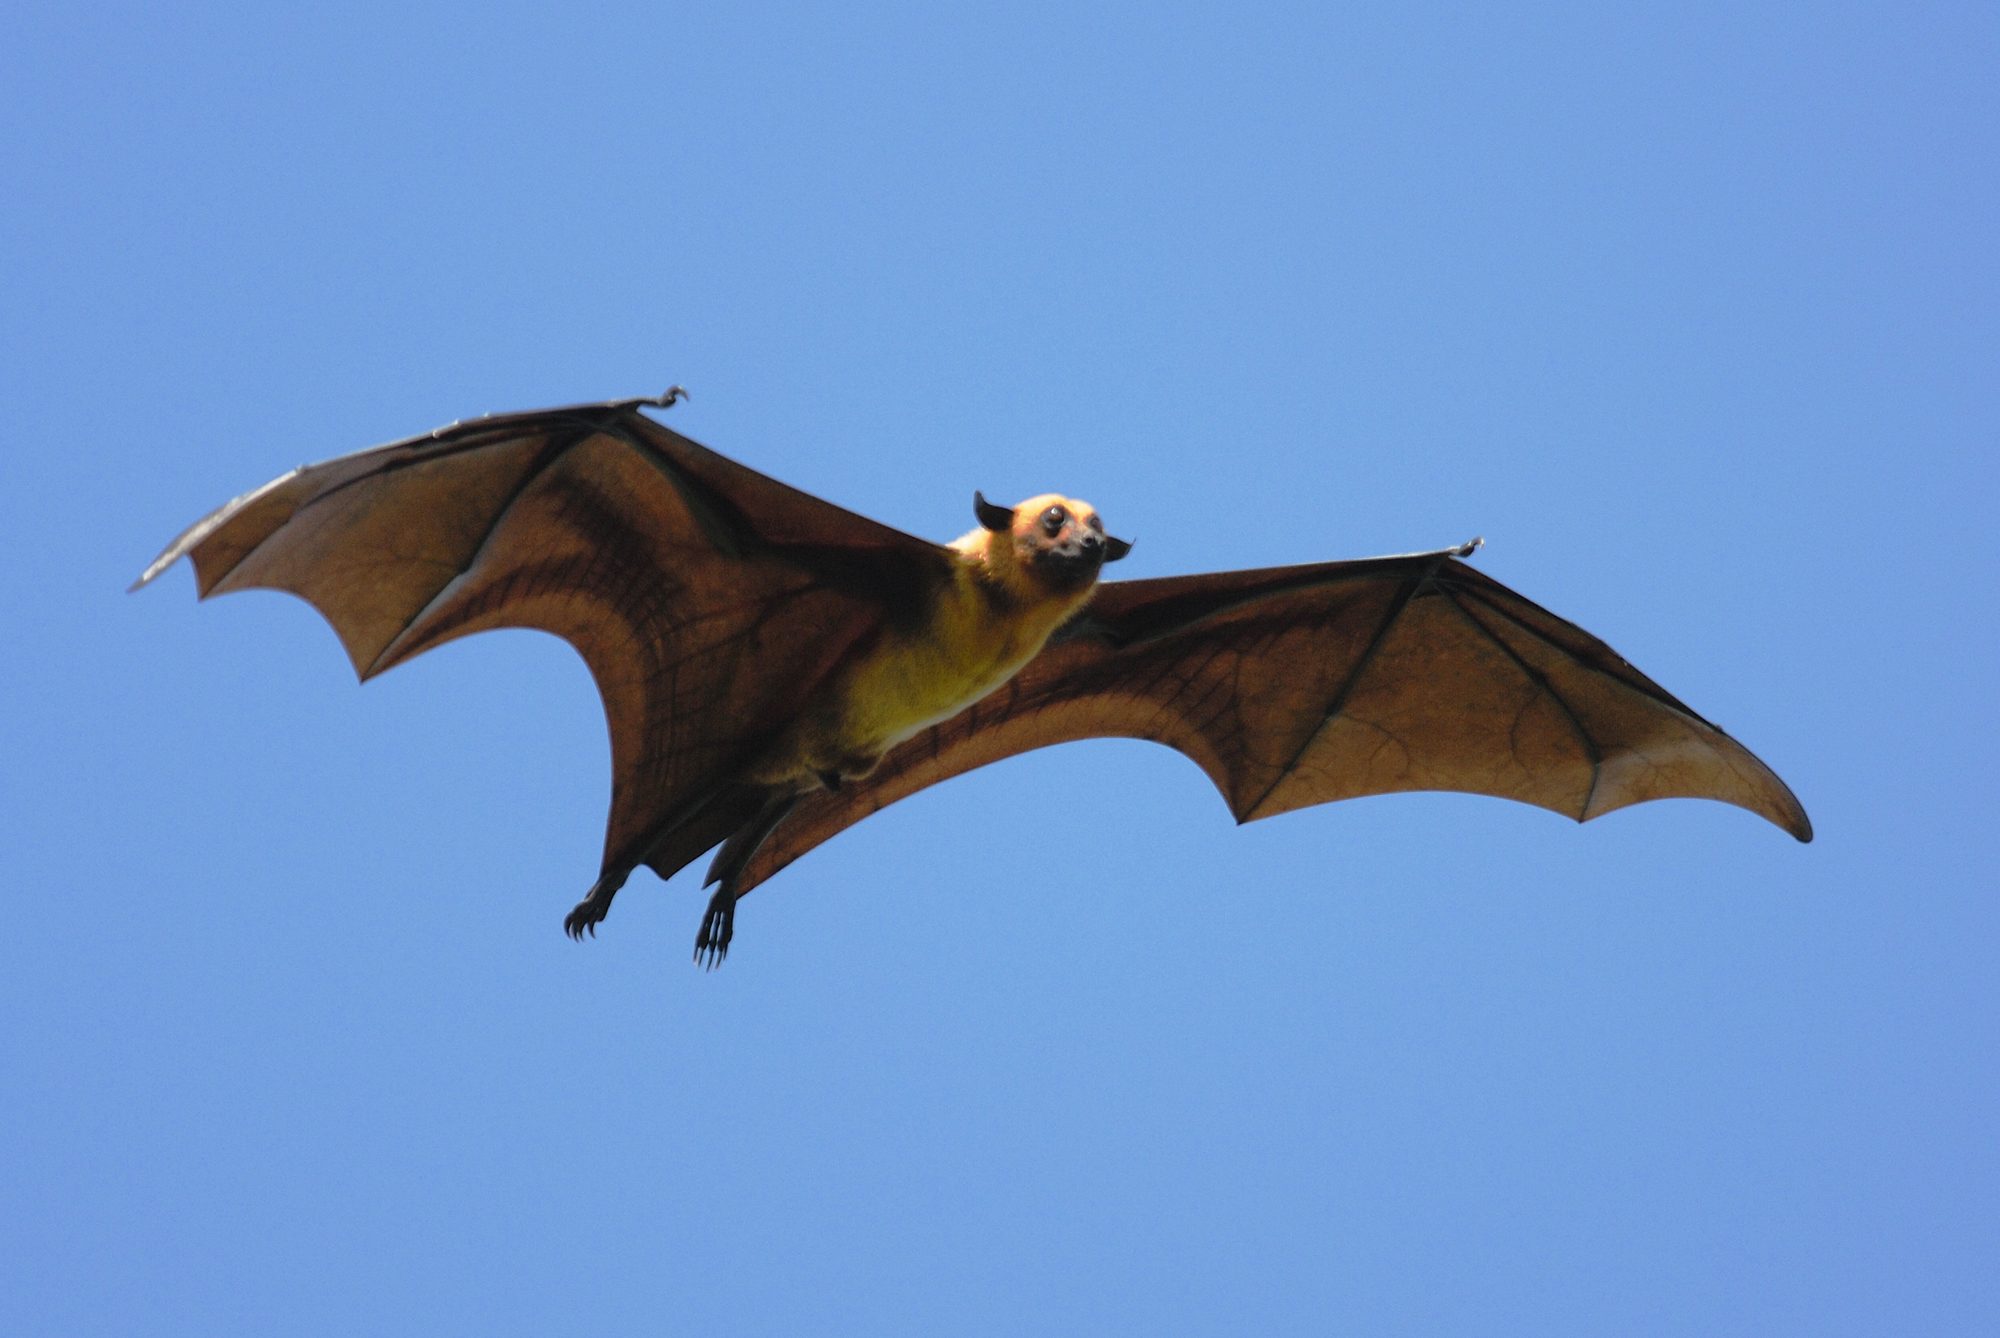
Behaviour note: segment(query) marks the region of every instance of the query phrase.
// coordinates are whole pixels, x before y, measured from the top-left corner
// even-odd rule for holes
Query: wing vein
[[[1116,650],[1139,648],[1170,637],[1184,634],[1205,623],[1272,598],[1351,583],[1381,580],[1387,568],[1416,566],[1415,580],[1433,576],[1447,560],[1464,556],[1468,550],[1464,545],[1456,548],[1306,566],[1239,573],[1260,578],[1257,583],[1203,605],[1196,614],[1159,618],[1158,625],[1135,627],[1117,625],[1104,621],[1099,607],[1089,606],[1058,634],[1064,641],[1092,634],[1108,640]],[[1141,581],[1108,582],[1107,589],[1130,593],[1150,584],[1171,584],[1190,578],[1168,577]]]
[[[1556,705],[1570,724],[1591,765],[1591,778],[1576,816],[1579,822],[1587,820],[1601,778],[1603,754],[1601,748],[1571,706],[1546,675],[1532,666],[1512,647],[1461,602],[1456,592],[1441,585],[1440,593],[1463,618],[1496,647],[1513,663],[1523,676]]]
[[[634,450],[660,473],[676,491],[703,534],[716,551],[735,559],[746,555],[746,527],[739,516],[734,522],[720,514],[719,502],[705,485],[698,485],[678,463],[672,460],[653,443],[645,440],[621,423],[615,421],[604,424],[601,430],[623,442]]]
[[[226,568],[218,572],[209,584],[211,589],[218,586],[302,514],[352,488],[405,468],[492,446],[518,437],[504,435],[478,440],[453,442],[433,450],[385,459],[378,467],[325,488],[302,501],[284,521],[247,548]],[[277,485],[321,466],[309,465],[300,467],[226,506],[215,527]],[[191,532],[166,551],[176,557],[195,547],[187,541],[195,532]],[[413,448],[409,442],[374,448],[386,452]],[[156,569],[164,569],[164,562],[155,562]],[[339,463],[337,459],[321,462],[328,465]],[[205,539],[212,529],[199,534]]]
[[[1726,733],[1642,675],[1614,650],[1588,633],[1582,633],[1589,640],[1594,641],[1618,664],[1639,676],[1638,682],[1631,677],[1592,666],[1601,675],[1629,691],[1665,707],[1719,733]],[[1565,657],[1581,660],[1574,648],[1565,646],[1475,588],[1461,587],[1459,592]],[[1573,630],[1583,631],[1571,625]]]
[[[384,663],[391,659],[411,630],[420,625],[433,610],[442,607],[475,568],[518,501],[556,462],[584,437],[573,436],[566,438],[551,437],[545,441],[536,458],[494,513],[479,541],[457,573],[442,584],[437,591],[408,617],[360,675],[364,680],[376,674]]]
[[[1275,774],[1272,780],[1244,811],[1246,815],[1254,815],[1291,773],[1332,721],[1338,717],[1352,693],[1411,600],[1422,586],[1431,580],[1445,555],[1441,554],[1428,568],[1406,580],[1338,690],[1323,712],[1320,724],[1313,729]]]

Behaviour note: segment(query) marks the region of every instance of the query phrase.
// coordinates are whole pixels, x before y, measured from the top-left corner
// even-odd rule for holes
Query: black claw
[[[696,964],[706,971],[716,970],[727,957],[729,943],[733,935],[733,899],[726,907],[718,904],[723,900],[723,894],[718,892],[705,911],[698,930],[694,959]]]
[[[575,941],[581,942],[587,934],[594,939],[596,935],[596,926],[604,918],[605,907],[598,903],[594,897],[589,897],[579,903],[564,917],[564,932]]]

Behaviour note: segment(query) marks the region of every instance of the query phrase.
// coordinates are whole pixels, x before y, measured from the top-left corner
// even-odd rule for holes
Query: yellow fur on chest
[[[1087,594],[1025,601],[996,597],[968,565],[955,571],[952,585],[940,591],[924,624],[910,629],[889,629],[838,676],[815,708],[808,710],[797,731],[763,770],[765,781],[813,776],[865,774],[887,749],[957,712],[1005,683],[1040,650],[1052,631],[1083,602]]]
[[[936,605],[930,625],[913,633],[892,634],[856,667],[845,688],[840,732],[845,743],[863,752],[884,750],[960,710],[999,687],[1040,650],[1061,611],[1041,608],[1004,609],[978,590],[969,578],[960,580]]]

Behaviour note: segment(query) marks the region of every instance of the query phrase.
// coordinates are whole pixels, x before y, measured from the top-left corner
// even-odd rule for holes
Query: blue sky
[[[278,8],[16,4],[0,20],[0,391],[6,403],[0,839],[14,926],[0,959],[0,1304],[18,1332],[1024,1332],[1970,1333],[2000,1322],[1992,577],[1987,574],[2000,344],[2000,19],[1976,5],[1389,7],[692,7]],[[700,880],[634,878],[597,941],[577,947],[558,926],[595,871],[609,778],[602,718],[580,661],[554,639],[516,632],[459,643],[357,689],[330,632],[299,602],[261,593],[195,606],[185,575],[128,599],[135,571],[194,516],[288,467],[484,412],[656,392],[690,386],[673,426],[768,472],[911,531],[946,540],[969,526],[969,495],[1080,494],[1138,544],[1125,576],[1401,552],[1486,535],[1482,569],[1591,629],[1766,758],[1813,814],[1811,847],[1720,804],[1654,803],[1581,827],[1518,805],[1449,795],[1364,799],[1236,829],[1196,767],[1161,748],[1110,741],[1028,756],[926,793],[838,838],[745,902],[725,970],[690,968]]]

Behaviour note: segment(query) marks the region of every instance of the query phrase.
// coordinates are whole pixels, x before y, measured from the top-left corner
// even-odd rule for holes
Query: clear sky
[[[492,6],[29,3],[0,14],[0,519],[11,542],[0,597],[0,851],[11,924],[0,961],[0,1327],[19,1333],[1959,1333],[2000,1330],[2000,895],[1996,895],[1993,516],[2000,417],[2000,23],[1991,4],[1495,6]],[[1027,756],[927,793],[842,835],[745,902],[724,970],[691,968],[700,879],[635,877],[595,942],[571,944],[559,920],[595,874],[609,783],[603,720],[582,663],[554,638],[511,632],[453,645],[358,689],[331,634],[302,603],[263,593],[195,605],[185,574],[127,598],[130,577],[190,519],[286,468],[480,413],[691,388],[672,425],[765,471],[913,532],[947,540],[970,526],[969,495],[1080,494],[1137,544],[1127,576],[1425,549],[1484,534],[1481,569],[1594,631],[1774,765],[1814,816],[1813,846],[1717,803],[1654,803],[1581,827],[1520,805],[1450,795],[1363,799],[1237,828],[1195,766],[1160,747],[1105,742]]]

